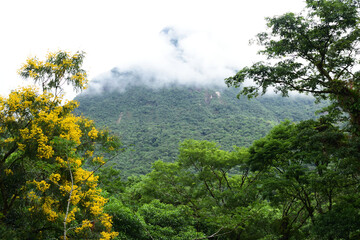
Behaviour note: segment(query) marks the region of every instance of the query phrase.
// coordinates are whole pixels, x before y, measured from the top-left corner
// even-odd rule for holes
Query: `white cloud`
[[[265,24],[264,17],[282,14],[287,11],[300,11],[305,4],[302,0],[255,0],[249,1],[227,0],[220,1],[208,0],[184,0],[180,1],[158,0],[149,1],[145,0],[124,1],[120,0],[106,0],[102,1],[80,0],[75,1],[69,0],[58,1],[38,0],[30,1],[22,0],[0,2],[1,41],[0,48],[2,55],[0,59],[0,81],[1,85],[0,94],[4,95],[17,86],[24,84],[15,73],[28,56],[37,56],[41,58],[49,51],[64,50],[75,51],[82,50],[87,53],[84,65],[91,79],[115,67],[122,69],[143,69],[148,73],[154,74],[165,81],[168,77],[187,82],[196,81],[202,82],[209,81],[220,82],[231,73],[231,69],[237,69],[245,65],[249,65],[257,59],[255,53],[257,48],[248,46],[248,40],[258,32],[264,29]],[[174,48],[160,31],[166,27],[173,27],[179,39],[178,49]]]

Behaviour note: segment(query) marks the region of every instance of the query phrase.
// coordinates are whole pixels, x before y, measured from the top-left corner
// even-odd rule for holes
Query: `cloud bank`
[[[124,1],[112,0],[103,2],[79,0],[75,1],[65,0],[60,2],[41,0],[36,5],[31,1],[19,0],[21,1],[3,1],[1,7],[6,10],[0,16],[0,20],[7,23],[0,29],[4,37],[0,46],[1,57],[0,62],[2,68],[0,72],[0,95],[5,95],[18,86],[26,85],[16,73],[22,62],[28,57],[38,56],[40,60],[50,51],[64,50],[72,52],[83,51],[87,53],[83,66],[92,82],[93,90],[102,81],[109,81],[118,75],[112,76],[111,69],[121,72],[134,72],[138,75],[146,75],[149,81],[154,77],[159,85],[172,81],[201,84],[210,83],[223,84],[223,79],[233,74],[232,71],[252,64],[256,59],[256,49],[249,47],[247,42],[256,34],[264,30],[266,25],[264,17],[282,14],[289,11],[297,12],[304,7],[304,0],[254,0],[250,1],[226,0],[222,1],[196,0],[184,0],[178,1],[156,0],[149,1],[143,0]],[[68,88],[66,98],[71,99],[77,95]],[[122,80],[114,82],[120,90],[123,86]],[[41,26],[41,31],[34,30],[34,26]]]
[[[215,37],[206,32],[195,32],[179,29],[175,27],[164,27],[158,34],[158,42],[154,48],[153,57],[133,64],[123,65],[115,67],[108,72],[102,74],[96,77],[90,82],[90,86],[88,92],[96,93],[100,93],[104,91],[124,91],[128,86],[139,85],[144,85],[155,88],[167,86],[173,84],[192,86],[208,86],[225,87],[224,78],[228,77],[236,73],[234,61],[228,58],[229,53],[229,49]]]

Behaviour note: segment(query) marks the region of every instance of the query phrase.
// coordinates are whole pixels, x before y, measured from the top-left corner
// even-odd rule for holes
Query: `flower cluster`
[[[78,226],[75,230],[75,232],[79,233],[80,232],[84,229],[92,228],[93,227],[93,223],[92,221],[85,219],[87,220],[83,220],[79,227]]]
[[[119,235],[118,234],[117,232],[101,232],[102,239],[101,237],[100,240],[109,240],[114,238]]]
[[[61,179],[61,175],[56,173],[52,173],[49,178],[52,182],[57,184],[60,179]]]
[[[53,87],[61,86],[63,82],[67,82],[68,84],[72,84],[76,90],[81,90],[86,89],[88,82],[86,73],[81,67],[83,61],[84,53],[77,53],[73,55],[67,52],[61,51],[54,53],[48,53],[45,61],[40,61],[36,58],[28,58],[25,63],[18,71],[19,75],[25,78],[31,78],[35,80],[35,82],[45,83],[49,84],[49,87],[46,86],[45,89],[49,89]]]
[[[44,213],[47,217],[48,220],[52,222],[56,220],[58,217],[58,213],[53,210],[53,205],[58,204],[58,201],[57,201],[50,197],[45,197],[44,200],[44,202],[42,206],[42,209]]]
[[[34,183],[36,187],[39,191],[44,192],[45,192],[48,188],[49,190],[50,184],[46,183],[47,182],[43,180],[39,182],[35,180],[34,180],[30,183]]]
[[[98,131],[93,127],[89,133],[88,132],[88,136],[92,139],[96,139],[98,136]]]
[[[13,171],[10,169],[6,169],[4,170],[6,175],[13,175]]]

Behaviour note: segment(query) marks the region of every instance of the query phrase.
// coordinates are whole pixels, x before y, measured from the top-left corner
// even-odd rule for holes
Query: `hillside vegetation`
[[[316,117],[314,112],[322,106],[316,105],[313,98],[303,96],[301,97],[282,98],[278,96],[271,95],[249,101],[246,97],[236,98],[236,89],[222,89],[175,86],[156,89],[143,86],[131,86],[124,92],[105,92],[101,94],[82,94],[76,98],[80,105],[76,112],[94,120],[98,127],[106,127],[114,134],[120,136],[124,145],[135,151],[127,151],[113,161],[118,169],[121,169],[125,177],[134,174],[144,174],[149,172],[154,161],[160,159],[166,162],[173,162],[178,154],[179,143],[186,139],[215,141],[225,150],[231,150],[234,145],[248,147],[253,141],[266,135],[270,129],[284,120],[299,121]]]
[[[131,83],[124,91],[117,91],[116,86],[127,83],[112,78],[104,85],[102,94],[89,94],[92,90],[79,96],[80,109],[74,101],[65,103],[61,101],[62,86],[67,83],[80,91],[87,87],[86,72],[81,68],[83,53],[70,54],[63,52],[48,55],[45,61],[30,57],[19,72],[22,77],[32,79],[41,86],[41,90],[30,87],[15,90],[6,98],[0,98],[0,239],[18,239],[187,240],[213,239],[218,240],[360,240],[360,75],[358,58],[360,37],[359,0],[306,0],[306,10],[299,14],[290,13],[267,19],[268,32],[258,34],[257,39],[269,61],[256,63],[225,79],[226,85],[238,87],[241,98],[237,99],[235,90],[188,87],[174,85],[156,89],[148,88],[140,82]],[[292,92],[312,94],[322,105],[315,105],[311,98],[281,98],[274,96],[257,97],[269,91],[274,89],[286,97]],[[318,117],[314,116],[315,109],[326,106]],[[97,129],[94,124],[109,131]],[[77,115],[85,115],[95,121]],[[255,98],[249,102],[245,97]],[[129,72],[121,76],[132,76]]]

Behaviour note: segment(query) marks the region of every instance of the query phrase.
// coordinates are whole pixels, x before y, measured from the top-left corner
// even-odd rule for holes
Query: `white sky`
[[[100,1],[66,0],[59,1],[43,0],[13,0],[0,2],[0,85],[0,95],[6,95],[13,89],[25,84],[17,75],[17,71],[27,58],[36,56],[42,60],[49,51],[64,50],[74,52],[81,50],[86,52],[84,67],[91,79],[116,67],[122,70],[140,68],[164,78],[174,78],[180,81],[221,81],[232,74],[234,70],[253,63],[258,59],[256,55],[256,46],[249,46],[247,42],[259,32],[265,30],[265,16],[280,15],[288,11],[299,12],[305,5],[303,0],[192,0],[104,0]],[[170,44],[171,37],[160,32],[167,27],[174,29],[171,33],[179,39],[178,49]],[[67,94],[70,99],[75,94]]]

